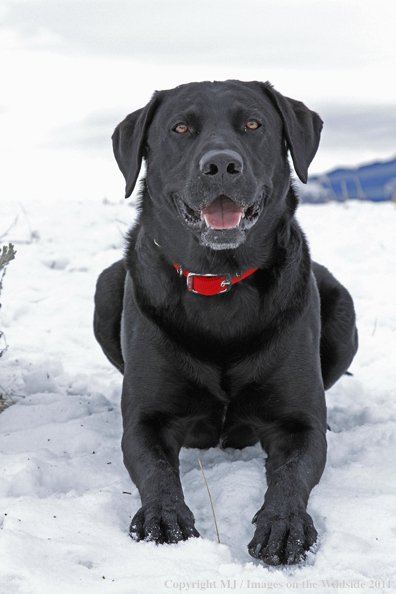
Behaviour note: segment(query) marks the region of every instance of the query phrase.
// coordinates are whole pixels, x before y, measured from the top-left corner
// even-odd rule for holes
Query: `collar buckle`
[[[211,274],[201,274],[189,272],[186,277],[188,290],[194,293],[201,294],[199,291],[194,290],[194,277],[206,277],[223,278],[220,284],[220,286],[223,290],[218,291],[218,295],[219,294],[231,291],[232,285],[232,276],[229,272],[221,275]]]

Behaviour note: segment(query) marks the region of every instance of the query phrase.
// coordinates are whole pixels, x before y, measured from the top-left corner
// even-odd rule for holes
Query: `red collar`
[[[228,273],[220,275],[208,274],[200,274],[184,271],[180,265],[174,264],[174,266],[181,276],[185,276],[187,280],[187,286],[189,291],[207,296],[220,294],[231,290],[232,285],[242,280],[257,270],[257,268],[251,269],[239,275],[234,276]]]

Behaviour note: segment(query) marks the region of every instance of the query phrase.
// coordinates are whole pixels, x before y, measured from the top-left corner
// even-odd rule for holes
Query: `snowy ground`
[[[252,447],[242,451],[182,451],[182,480],[187,502],[196,517],[196,525],[203,538],[169,546],[133,542],[128,535],[129,520],[139,507],[139,497],[124,467],[121,456],[120,375],[106,360],[92,334],[93,296],[96,279],[102,269],[122,256],[123,235],[136,214],[132,205],[122,199],[122,191],[104,202],[101,193],[59,199],[57,187],[53,199],[25,194],[24,199],[3,196],[0,235],[19,217],[2,243],[14,240],[18,257],[9,265],[1,298],[0,328],[4,331],[10,348],[0,361],[0,391],[11,393],[16,403],[0,415],[0,594],[107,594],[156,593],[201,590],[239,592],[278,590],[332,592],[349,585],[355,591],[391,592],[395,588],[396,530],[396,375],[394,359],[396,350],[396,204],[347,203],[300,207],[298,217],[310,241],[313,257],[330,268],[351,292],[355,299],[361,347],[351,369],[354,377],[344,377],[327,395],[330,428],[328,463],[320,483],[311,494],[309,509],[321,537],[317,549],[302,566],[289,569],[269,569],[249,557],[246,546],[254,533],[250,520],[262,503],[265,486],[261,449]],[[218,545],[206,488],[198,463],[198,455],[204,467],[214,503],[221,541]]]

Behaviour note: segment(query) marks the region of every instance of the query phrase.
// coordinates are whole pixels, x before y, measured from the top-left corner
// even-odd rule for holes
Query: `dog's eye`
[[[180,123],[174,127],[173,130],[176,132],[180,134],[183,134],[187,132],[188,131],[188,127],[187,125],[183,123]]]
[[[255,120],[249,120],[246,124],[246,128],[252,130],[254,130],[260,127],[261,125],[260,123]]]

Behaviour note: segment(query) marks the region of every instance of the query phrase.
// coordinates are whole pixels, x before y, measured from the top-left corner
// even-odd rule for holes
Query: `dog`
[[[307,241],[294,216],[298,202],[287,157],[290,153],[297,177],[306,184],[310,164],[318,148],[323,121],[302,103],[282,95],[269,83],[232,81],[191,83],[155,93],[147,105],[127,116],[116,128],[112,138],[115,157],[126,182],[126,198],[132,193],[144,158],[147,168],[141,189],[138,219],[128,234],[125,258],[104,271],[98,279],[95,297],[94,332],[106,356],[124,375],[121,401],[123,420],[122,450],[126,467],[140,494],[143,505],[130,524],[130,535],[136,540],[172,543],[198,536],[192,511],[185,504],[179,474],[180,448],[242,448],[260,443],[266,454],[267,489],[263,504],[254,517],[255,533],[248,546],[249,554],[269,565],[298,564],[318,538],[316,530],[306,508],[311,489],[319,482],[325,465],[327,427],[325,393],[349,368],[358,346],[354,307],[350,294],[325,267],[311,261]]]

